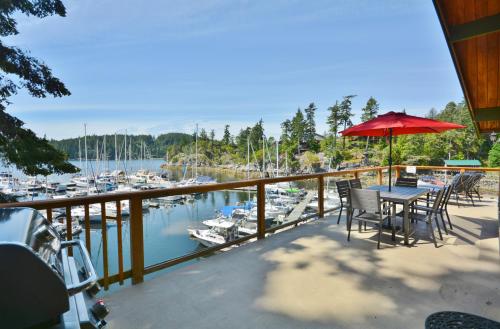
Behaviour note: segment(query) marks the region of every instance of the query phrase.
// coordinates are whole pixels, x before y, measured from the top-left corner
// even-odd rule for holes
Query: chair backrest
[[[402,177],[398,177],[395,183],[395,186],[408,187],[415,187],[416,189],[418,182],[418,178]]]
[[[448,185],[443,188],[444,192],[444,193],[442,197],[440,208],[442,209],[446,208],[448,202],[450,198],[453,191],[453,189],[451,185]]]
[[[468,178],[463,174],[461,173],[454,176],[452,181],[450,184],[452,188],[452,189],[455,193],[459,193],[465,190],[465,183],[467,180]]]
[[[483,174],[479,173],[470,173],[470,177],[469,180],[467,180],[466,184],[465,189],[468,190],[475,188],[479,183],[482,178],[483,178]]]
[[[349,187],[350,189],[349,182],[346,180],[342,180],[344,181],[336,181],[336,185],[338,194],[339,194],[339,198],[348,198],[349,194]]]
[[[381,209],[380,191],[376,190],[362,189],[350,188],[350,205],[352,209],[357,209],[366,211],[368,213],[380,213]]]
[[[437,193],[433,205],[432,204],[433,213],[436,213],[441,204],[442,199],[445,192],[445,190],[444,189],[440,189]],[[430,213],[429,215],[431,215]]]
[[[353,179],[349,180],[349,184],[350,188],[362,189],[362,185],[360,179],[356,178],[357,179]]]

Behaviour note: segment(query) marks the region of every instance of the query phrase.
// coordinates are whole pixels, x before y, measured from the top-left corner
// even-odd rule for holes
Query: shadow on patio
[[[495,201],[484,201],[481,207],[449,207],[455,229],[440,243],[444,246],[436,249],[424,234],[408,249],[399,240],[397,246],[392,245],[389,233],[384,236],[382,249],[376,250],[375,231],[355,232],[350,242],[346,242],[345,220],[337,225],[335,216],[305,224],[183,268],[157,277],[142,284],[121,289],[107,297],[111,311],[108,328],[371,328],[423,328],[425,319],[431,313],[443,310],[458,310],[477,314],[499,320],[500,289],[497,283],[500,272],[498,244],[498,224]]]

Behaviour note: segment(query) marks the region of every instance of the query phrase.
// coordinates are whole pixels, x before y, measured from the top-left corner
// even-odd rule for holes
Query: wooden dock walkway
[[[292,211],[285,219],[285,221],[293,221],[299,219],[305,210],[307,206],[307,204],[309,204],[313,198],[315,193],[314,191],[308,191],[304,199],[298,204],[295,207]]]

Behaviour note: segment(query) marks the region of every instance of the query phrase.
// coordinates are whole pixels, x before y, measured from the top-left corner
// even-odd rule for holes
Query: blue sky
[[[357,94],[353,102],[355,122],[359,121],[360,110],[371,95],[381,103],[381,112],[406,109],[409,114],[424,115],[432,107],[440,109],[450,100],[460,101],[463,97],[443,35],[431,1],[348,1],[322,0],[308,1],[280,0],[268,1],[230,0],[152,0],[146,3],[129,0],[79,0],[65,1],[68,11],[67,18],[51,17],[44,19],[20,18],[20,35],[6,39],[6,43],[31,50],[31,54],[44,60],[73,93],[65,98],[33,99],[22,92],[13,99],[9,112],[19,117],[38,134],[53,138],[74,137],[83,134],[83,122],[87,123],[89,133],[110,133],[126,131],[133,133],[193,132],[196,123],[207,130],[214,129],[219,137],[225,124],[230,124],[232,133],[263,118],[267,135],[279,135],[281,122],[292,116],[298,107],[305,108],[311,101],[317,104],[317,130],[321,133],[326,130],[327,108],[344,95]]]

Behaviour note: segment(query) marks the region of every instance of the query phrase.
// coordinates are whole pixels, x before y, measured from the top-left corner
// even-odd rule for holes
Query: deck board
[[[147,328],[357,328],[423,328],[426,315],[441,310],[455,310],[473,313],[499,320],[500,291],[497,284],[500,273],[496,200],[487,200],[476,206],[449,206],[456,228],[453,234],[448,235],[440,248],[435,248],[425,235],[425,227],[418,231],[422,234],[412,247],[403,246],[401,237],[396,247],[392,245],[389,234],[384,234],[381,251],[376,249],[376,231],[354,232],[350,243],[346,241],[345,224],[336,225],[336,213],[324,220],[314,221],[184,267],[155,277],[142,284],[120,289],[106,296],[110,309],[108,329]]]

